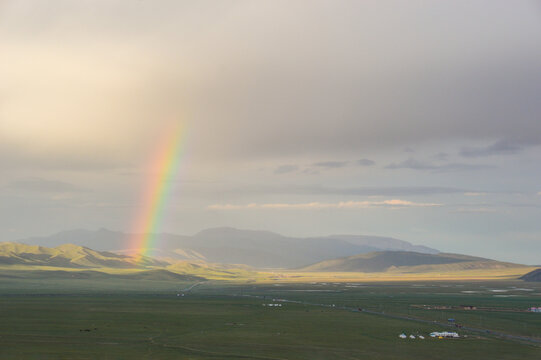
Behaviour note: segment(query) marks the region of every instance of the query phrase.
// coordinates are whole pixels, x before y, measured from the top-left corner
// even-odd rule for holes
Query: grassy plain
[[[312,284],[290,283],[260,284],[221,282],[207,282],[195,287],[183,297],[177,296],[179,289],[185,289],[194,283],[173,281],[70,279],[43,280],[2,278],[0,284],[0,359],[399,359],[537,359],[541,357],[541,348],[492,336],[458,331],[470,336],[459,340],[416,339],[400,340],[397,335],[402,332],[427,335],[431,331],[447,329],[442,326],[343,310],[338,306],[351,306],[439,321],[451,316],[464,324],[473,325],[480,321],[483,327],[503,330],[516,334],[541,337],[541,314],[514,312],[541,301],[541,289],[522,282],[512,281],[484,282],[316,283]],[[507,311],[468,312],[455,310],[427,310],[413,306],[419,304],[459,304],[463,303],[486,305]],[[284,302],[282,307],[263,307],[262,303],[272,303],[276,297],[310,303],[335,304],[335,308]],[[497,295],[517,295],[503,298]]]
[[[527,283],[515,280],[493,281],[442,281],[338,283],[315,283],[307,284],[287,283],[260,285],[251,287],[238,285],[237,291],[247,295],[263,296],[275,298],[280,298],[308,303],[319,303],[338,307],[359,308],[377,312],[446,323],[449,318],[455,319],[455,323],[470,327],[486,329],[517,335],[521,335],[541,339],[541,313],[537,314],[526,311],[531,306],[541,306],[541,283]],[[463,310],[463,305],[475,307],[477,310]]]
[[[202,277],[209,280],[260,283],[288,282],[293,283],[328,282],[351,282],[360,281],[371,282],[394,281],[469,281],[510,280],[515,279],[538,268],[525,266],[478,269],[465,269],[456,264],[414,267],[398,267],[388,271],[382,272],[316,272],[280,269],[263,271],[250,269],[242,265],[227,267],[205,264],[197,264],[186,262],[179,262],[165,267],[158,266],[154,267],[150,266],[143,268],[116,268],[102,267],[89,269],[51,266],[25,265],[20,264],[0,266],[0,278],[50,279],[51,275],[57,273],[54,277],[60,277],[58,272],[63,272],[66,278],[71,273],[75,277],[82,272],[88,273],[90,278],[98,278],[100,274],[129,277],[136,279],[150,278],[146,273],[153,272],[169,272],[173,274],[195,277]],[[157,280],[162,280],[163,276],[158,276]]]
[[[298,283],[321,282],[349,282],[362,281],[366,282],[421,281],[471,281],[512,280],[538,268],[525,266],[494,269],[475,269],[471,270],[457,269],[451,268],[441,272],[443,266],[439,265],[434,271],[421,271],[417,272],[411,271],[412,267],[407,267],[407,272],[399,268],[391,271],[362,273],[363,272],[312,272],[289,270],[283,270],[258,272],[254,280],[261,283],[284,282]]]

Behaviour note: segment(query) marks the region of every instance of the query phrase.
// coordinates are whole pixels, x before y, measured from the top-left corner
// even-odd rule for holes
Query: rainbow
[[[148,256],[152,250],[156,245],[156,235],[159,230],[164,217],[164,214],[171,196],[171,187],[174,179],[178,171],[183,152],[183,145],[184,131],[178,124],[166,133],[163,139],[159,143],[158,150],[150,162],[150,175],[146,183],[144,194],[135,225],[133,228],[135,230],[133,235],[130,239],[129,249],[132,249],[133,254],[137,261],[141,260],[143,256]]]

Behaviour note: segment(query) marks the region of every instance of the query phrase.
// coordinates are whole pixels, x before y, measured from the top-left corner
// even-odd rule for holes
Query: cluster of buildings
[[[459,338],[459,334],[456,332],[450,332],[445,331],[441,332],[434,332],[430,333],[430,337],[442,339],[443,338]],[[399,334],[399,338],[404,339],[410,338],[411,339],[420,339],[424,340],[426,338],[422,335],[409,335],[409,336],[404,333]]]
[[[411,339],[416,339],[416,338],[424,340],[426,338],[422,335],[418,335],[416,336],[412,334],[408,336]],[[408,337],[405,333],[403,333],[399,335],[399,338],[404,339],[408,338]]]
[[[456,332],[450,332],[444,331],[442,332],[434,332],[430,333],[430,336],[434,338],[459,338],[459,334]]]
[[[276,307],[282,307],[282,304],[280,303],[269,303],[267,304],[262,304],[263,306]]]
[[[532,307],[527,310],[530,312],[532,312],[541,313],[541,307]]]

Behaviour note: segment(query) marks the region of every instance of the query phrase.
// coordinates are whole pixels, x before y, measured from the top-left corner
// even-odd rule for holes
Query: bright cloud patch
[[[394,208],[411,207],[427,207],[442,206],[442,204],[434,203],[419,203],[405,200],[395,199],[390,200],[376,201],[352,201],[332,203],[313,202],[307,203],[266,203],[262,204],[254,203],[238,205],[230,204],[215,204],[208,206],[208,209],[215,210],[231,210],[254,209],[319,209],[352,209],[374,207],[390,207]]]

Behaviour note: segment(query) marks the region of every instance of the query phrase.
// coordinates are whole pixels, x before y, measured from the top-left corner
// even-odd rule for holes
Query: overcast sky
[[[182,159],[161,227],[165,231],[189,235],[207,227],[222,226],[269,230],[296,236],[342,233],[390,236],[448,251],[541,265],[541,3],[537,1],[277,1],[112,1],[50,1],[0,0],[0,240],[7,241],[77,228],[131,231],[150,172],[147,162],[171,123],[181,123],[185,130]]]

